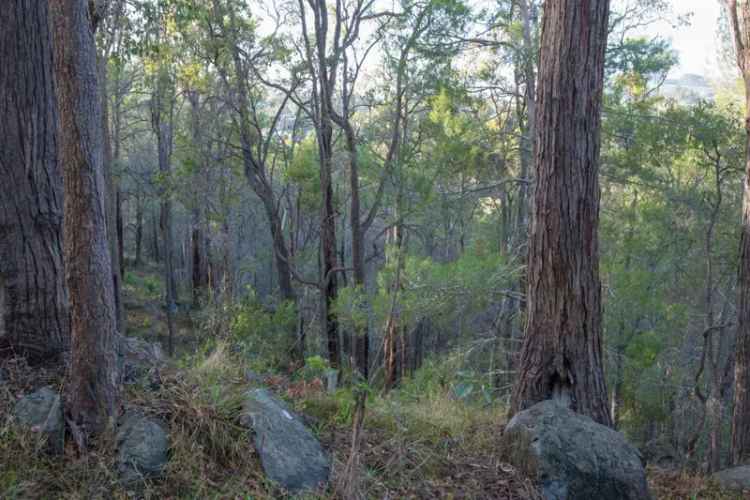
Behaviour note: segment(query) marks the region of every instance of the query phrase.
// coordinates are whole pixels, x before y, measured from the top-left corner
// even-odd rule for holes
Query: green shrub
[[[250,293],[238,303],[230,307],[230,314],[229,331],[232,342],[240,347],[245,354],[249,357],[263,360],[270,367],[279,367],[287,365],[289,361],[290,339],[296,327],[296,312],[293,302],[285,302],[273,308],[269,308],[260,302],[254,292]]]
[[[325,381],[326,373],[331,369],[328,361],[319,355],[315,355],[307,358],[303,367],[297,372],[297,376],[303,380],[308,381],[318,378]]]

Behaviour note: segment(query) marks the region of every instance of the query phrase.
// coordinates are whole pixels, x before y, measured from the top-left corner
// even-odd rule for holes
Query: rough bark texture
[[[64,206],[65,225],[64,238],[66,280],[70,294],[71,310],[71,367],[65,387],[67,406],[75,437],[81,446],[86,435],[100,432],[106,427],[113,424],[117,414],[118,388],[116,311],[106,224],[105,189],[103,174],[104,148],[101,101],[97,80],[97,61],[93,30],[88,3],[84,0],[50,0],[50,13],[54,23],[55,57],[54,61],[59,121],[58,136],[58,157],[63,169],[66,196]]]
[[[0,178],[4,187],[0,190],[0,354],[19,353],[41,358],[56,355],[68,346],[70,330],[67,294],[64,283],[62,240],[63,194],[62,172],[57,161],[55,131],[57,117],[52,72],[52,47],[47,3],[36,0],[11,0],[0,7],[0,59],[4,62],[0,74]]]
[[[750,4],[733,0],[724,0],[734,38],[738,65],[744,78],[747,108],[746,113],[746,176],[744,185],[742,229],[740,247],[740,261],[738,282],[737,329],[736,333],[734,406],[732,421],[731,459],[733,464],[739,464],[747,461],[750,457]]]
[[[553,398],[565,401],[576,411],[584,414],[605,425],[611,425],[602,362],[601,329],[601,293],[598,269],[598,252],[600,116],[609,1],[549,0],[545,6],[537,100],[537,137],[535,155],[537,183],[528,257],[528,324],[520,361],[519,376],[512,396],[512,413],[518,412],[540,401]]]

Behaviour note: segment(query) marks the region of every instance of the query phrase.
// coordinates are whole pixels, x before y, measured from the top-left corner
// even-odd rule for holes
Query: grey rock
[[[745,490],[750,491],[750,465],[744,465],[723,470],[713,474],[712,478],[723,488],[730,490],[739,491]]]
[[[546,500],[651,500],[641,456],[637,449],[626,441],[621,434],[586,417],[573,411],[557,402],[549,400],[537,404],[515,415],[505,428],[502,442],[507,461],[536,482]]]
[[[168,435],[161,423],[134,411],[130,411],[123,416],[117,435],[117,466],[120,479],[124,484],[131,484],[138,483],[147,478],[155,478],[160,476],[167,462],[169,445]]]
[[[252,389],[246,393],[242,423],[251,426],[255,434],[255,446],[260,456],[262,465],[268,477],[290,491],[313,489],[327,482],[330,474],[330,460],[318,441],[304,424],[301,418],[290,410],[283,402],[274,397],[265,389]]]
[[[19,424],[29,428],[34,432],[39,434],[40,440],[40,445],[45,445],[47,450],[56,454],[63,452],[65,431],[63,411],[59,394],[49,387],[44,387],[18,400],[15,407],[15,415]]]

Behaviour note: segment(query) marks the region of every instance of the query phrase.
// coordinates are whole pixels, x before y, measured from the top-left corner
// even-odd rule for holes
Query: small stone
[[[40,446],[45,445],[48,451],[55,454],[63,453],[64,445],[64,438],[65,432],[63,412],[59,394],[49,387],[43,387],[35,392],[25,396],[18,400],[15,407],[15,415],[19,424],[29,428],[32,432],[40,434]]]

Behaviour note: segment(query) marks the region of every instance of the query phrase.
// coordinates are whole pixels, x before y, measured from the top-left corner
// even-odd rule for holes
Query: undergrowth
[[[286,493],[266,479],[246,428],[242,424],[243,393],[248,389],[245,352],[231,348],[228,342],[218,341],[161,372],[157,389],[151,376],[125,388],[125,409],[138,408],[166,423],[170,436],[170,459],[162,479],[147,482],[137,493],[123,488],[116,479],[114,450],[103,447],[81,456],[69,443],[62,458],[40,453],[37,438],[19,428],[10,418],[17,396],[47,384],[60,389],[61,371],[27,367],[20,359],[3,362],[4,382],[0,383],[0,499],[61,498],[81,499],[98,498],[213,498],[266,499],[287,498]],[[372,391],[368,396],[358,482],[366,493],[362,498],[520,498],[529,499],[540,498],[531,483],[498,457],[499,441],[505,417],[504,407],[487,403],[483,397],[461,399],[444,379],[439,367],[430,366],[387,396]],[[338,484],[337,475],[349,456],[354,400],[348,388],[328,394],[321,379],[328,366],[322,359],[311,359],[308,368],[291,375],[263,373],[261,382],[297,409],[331,455],[333,464],[332,485]],[[703,478],[654,470],[649,470],[652,492],[660,499],[694,498],[708,499],[731,498]],[[340,499],[333,487],[301,498]]]

